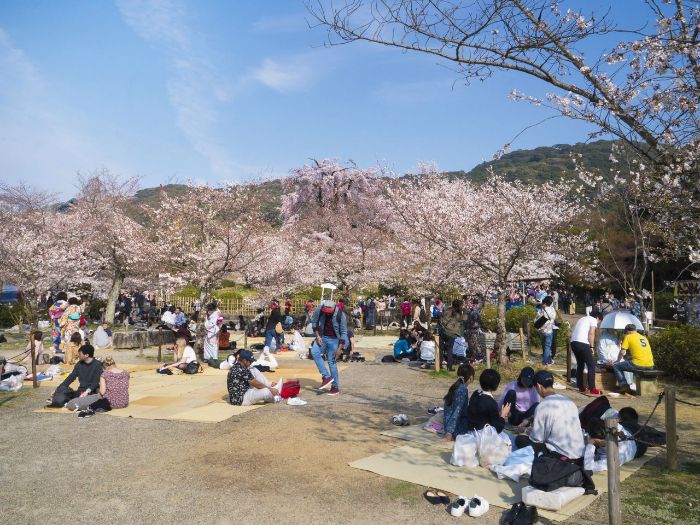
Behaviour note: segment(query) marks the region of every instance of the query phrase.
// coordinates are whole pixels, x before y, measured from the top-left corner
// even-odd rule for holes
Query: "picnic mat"
[[[450,464],[451,450],[445,450],[435,446],[416,443],[400,447],[349,463],[351,467],[375,473],[387,477],[470,497],[476,494],[483,497],[492,505],[507,509],[514,503],[521,501],[521,488],[528,484],[526,479],[516,483],[507,479],[499,480],[493,472],[481,467],[472,468],[457,467]],[[541,516],[557,521],[562,521],[588,506],[597,496],[588,495],[579,497],[557,512],[538,509]],[[650,448],[651,453],[621,466],[620,477],[623,481],[659,452]],[[603,472],[592,476],[600,495],[607,490],[607,474]]]
[[[106,414],[116,417],[129,417],[143,419],[171,420],[195,422],[216,423],[260,407],[263,405],[243,406],[233,406],[226,401],[227,393],[226,379],[227,371],[210,368],[205,368],[203,373],[193,375],[181,374],[168,376],[155,373],[153,365],[148,369],[131,372],[129,390],[130,403],[127,408],[112,410]],[[68,409],[43,408],[35,412],[50,413],[71,413]]]
[[[227,391],[226,378],[228,371],[205,366],[202,373],[191,375],[186,374],[162,375],[155,372],[156,364],[147,365],[124,365],[124,369],[130,371],[129,406],[123,409],[111,410],[108,414],[115,417],[129,417],[141,419],[166,420],[211,423],[221,422],[231,417],[259,408],[264,405],[240,406],[230,405],[227,401]],[[320,376],[312,360],[300,360],[293,352],[278,354],[279,368],[273,373],[265,373],[266,377],[275,383],[281,378],[299,378],[308,387],[316,386]],[[72,413],[66,409],[42,408],[35,412],[67,414]],[[347,365],[339,365],[339,370],[343,370]]]

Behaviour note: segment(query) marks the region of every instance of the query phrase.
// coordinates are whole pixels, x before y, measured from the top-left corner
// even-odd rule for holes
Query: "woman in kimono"
[[[67,293],[62,291],[57,294],[56,300],[49,308],[49,315],[52,326],[52,340],[55,352],[62,352],[61,341],[61,324],[60,326],[61,319],[68,304],[67,301]]]
[[[220,328],[223,322],[223,315],[215,304],[213,303],[207,306],[207,319],[204,325],[205,330],[204,349],[204,354],[203,358],[205,362],[211,359],[218,359],[219,339],[219,334]]]
[[[79,298],[75,297],[71,297],[68,301],[67,305],[60,320],[61,336],[61,349],[64,351],[73,333],[79,332],[79,324],[82,311]]]

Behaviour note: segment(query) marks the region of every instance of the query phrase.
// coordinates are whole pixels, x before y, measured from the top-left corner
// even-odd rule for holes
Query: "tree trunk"
[[[103,321],[112,324],[114,323],[116,305],[121,288],[124,281],[124,275],[120,272],[116,272],[113,278],[113,282],[108,295]]]
[[[506,289],[505,285],[501,285],[498,289],[497,296],[498,300],[497,307],[497,332],[494,349],[498,356],[498,360],[501,365],[506,365],[508,362],[508,357],[506,352],[507,346],[505,339],[506,335],[505,317],[506,309]]]

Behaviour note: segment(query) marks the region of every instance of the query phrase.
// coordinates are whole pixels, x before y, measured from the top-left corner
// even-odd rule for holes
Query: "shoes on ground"
[[[458,498],[454,501],[450,507],[450,514],[454,517],[458,517],[462,516],[469,505],[470,500],[463,496],[458,496]]]
[[[91,409],[87,409],[78,412],[78,417],[81,418],[85,418],[92,417],[95,413],[95,411]]]
[[[390,420],[393,425],[400,426],[406,426],[410,424],[408,417],[406,414],[399,414],[392,416],[391,420]]]
[[[294,397],[292,398],[288,398],[287,400],[287,404],[293,406],[303,406],[307,404],[307,402],[298,397]]]
[[[603,391],[598,389],[590,389],[589,392],[590,394],[595,395],[602,395],[603,393]]]
[[[327,395],[332,396],[336,396],[340,393],[338,388],[334,386],[333,386],[327,394]]]
[[[477,495],[475,495],[471,500],[468,505],[468,515],[472,517],[479,517],[488,512],[489,508],[489,503],[483,498]]]
[[[332,388],[333,386],[334,379],[331,376],[323,378],[321,385],[318,388],[318,390],[328,390]]]

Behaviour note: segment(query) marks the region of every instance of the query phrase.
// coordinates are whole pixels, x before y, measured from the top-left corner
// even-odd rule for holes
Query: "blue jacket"
[[[345,342],[347,341],[347,318],[344,312],[340,311],[336,306],[336,311],[332,315],[333,317],[332,322],[334,331],[336,335],[336,338]],[[319,305],[315,310],[312,319],[312,329],[323,337],[323,331],[325,324],[327,314],[321,312],[321,306]]]
[[[398,358],[402,353],[409,353],[414,351],[410,347],[407,339],[400,339],[395,342],[393,349],[394,358]]]

